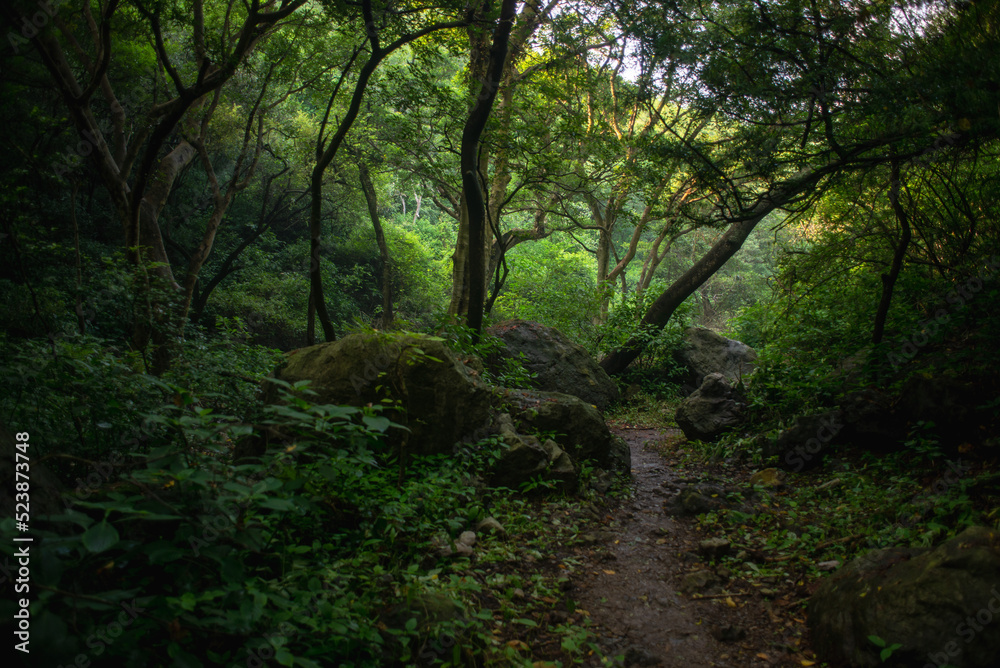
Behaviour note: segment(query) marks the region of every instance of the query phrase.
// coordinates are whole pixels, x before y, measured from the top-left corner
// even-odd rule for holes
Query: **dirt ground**
[[[681,484],[699,482],[689,467],[682,478],[672,470],[668,460],[647,444],[675,434],[669,431],[621,428],[613,430],[630,444],[632,456],[633,494],[617,508],[610,509],[595,532],[592,546],[571,548],[583,565],[572,581],[574,599],[596,628],[603,651],[608,656],[624,656],[624,665],[657,666],[672,668],[794,666],[814,666],[815,658],[803,644],[802,592],[795,592],[794,583],[778,583],[769,588],[734,577],[697,550],[700,541],[713,537],[698,532],[694,519],[672,517],[665,506]],[[712,584],[682,593],[681,584],[691,572],[711,570]],[[590,665],[600,665],[595,656]]]

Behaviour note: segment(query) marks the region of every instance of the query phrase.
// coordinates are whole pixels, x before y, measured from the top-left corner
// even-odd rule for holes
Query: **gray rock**
[[[508,414],[502,414],[497,421],[501,436],[508,447],[495,466],[491,479],[493,485],[514,489],[540,476],[544,479],[558,483],[557,488],[561,491],[572,492],[578,484],[578,475],[571,457],[554,441],[550,439],[541,444],[536,436],[518,434],[514,429],[512,421]]]
[[[732,549],[730,541],[724,538],[709,538],[699,542],[698,549],[700,553],[708,558],[718,558],[726,555],[730,553]]]
[[[629,646],[625,652],[623,658],[624,666],[655,666],[661,664],[661,659],[649,651],[644,648],[636,646]]]
[[[756,367],[757,354],[751,347],[739,341],[728,339],[704,327],[690,327],[684,332],[685,344],[679,356],[682,363],[686,365],[689,371],[689,383],[692,389],[700,387],[706,375],[721,373],[730,385],[737,385],[743,379],[750,375]]]
[[[881,665],[878,648],[867,637],[875,634],[888,643],[901,645],[892,654],[893,665],[907,666],[942,665],[946,663],[957,668],[985,668],[1000,665],[1000,633],[988,625],[1000,622],[1000,532],[982,527],[972,527],[934,549],[893,548],[874,550],[850,562],[823,581],[807,605],[808,623],[813,646],[822,661],[865,668]]]
[[[556,329],[533,322],[518,320],[509,320],[493,326],[487,331],[502,340],[505,346],[502,357],[508,359],[523,360],[525,369],[536,375],[535,384],[538,389],[572,395],[602,411],[619,398],[619,391],[615,383],[583,347],[575,343]]]
[[[699,389],[682,401],[677,410],[675,417],[678,424],[688,439],[712,441],[739,424],[742,420],[742,404],[722,374],[713,373],[706,376]]]
[[[726,505],[723,490],[714,486],[701,484],[703,485],[688,485],[684,487],[668,506],[667,510],[670,514],[678,516],[694,516],[720,509]]]
[[[838,408],[820,414],[798,417],[789,428],[783,430],[772,440],[765,443],[763,447],[763,456],[768,457],[777,457],[777,465],[784,469],[797,472],[819,467],[832,446],[843,438],[846,423],[843,412]]]
[[[517,419],[519,432],[545,432],[553,435],[552,439],[576,461],[590,459],[603,469],[629,472],[631,460],[630,450],[625,442],[611,433],[599,411],[593,406],[576,397],[560,393],[522,390],[508,390],[502,400],[509,405],[511,416]]]
[[[719,583],[719,578],[712,572],[708,570],[700,570],[687,574],[682,580],[679,589],[682,593],[691,594],[703,591],[709,587]]]
[[[506,531],[500,522],[491,516],[480,521],[476,526],[476,531],[483,533],[490,533],[498,535],[505,535]]]
[[[375,332],[363,332],[349,335],[335,342],[325,343],[289,352],[283,365],[273,373],[275,378],[292,383],[303,380],[313,381],[309,388],[318,394],[307,398],[313,403],[361,406],[380,403],[386,387],[406,388],[392,393],[396,399],[405,399],[407,415],[385,413],[410,429],[407,447],[412,454],[439,454],[452,452],[455,443],[489,424],[491,394],[488,386],[476,379],[443,341],[434,337],[411,334],[404,335]],[[277,385],[265,382],[265,399],[271,403],[278,401]],[[399,445],[402,437],[402,430],[389,430],[388,438],[389,445]]]

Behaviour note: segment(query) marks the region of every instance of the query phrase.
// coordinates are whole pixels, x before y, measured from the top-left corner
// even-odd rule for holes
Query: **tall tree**
[[[944,10],[925,21],[916,16],[913,23],[926,25],[926,30],[904,30],[894,13],[908,9],[870,2],[848,7],[839,3],[788,1],[777,3],[737,2],[718,13],[696,3],[679,3],[666,13],[675,30],[662,31],[663,14],[631,6],[638,16],[637,29],[650,56],[669,53],[696,68],[701,84],[689,103],[713,109],[731,119],[732,133],[725,146],[689,145],[703,183],[712,187],[716,219],[731,221],[731,226],[710,251],[653,303],[642,322],[652,329],[662,328],[678,305],[739,249],[754,225],[770,211],[803,201],[829,176],[886,164],[891,160],[911,161],[930,151],[968,147],[996,137],[1000,122],[986,95],[971,95],[941,70],[941,57],[961,54],[961,61],[948,64],[995,89],[996,67],[976,71],[975,63],[997,44],[996,29],[988,22],[971,27],[966,18]],[[633,340],[601,362],[609,373],[621,372],[639,353],[641,342]],[[976,37],[972,48],[965,32],[972,27]],[[956,111],[966,118],[956,123]]]
[[[318,319],[326,340],[333,340],[336,335],[326,307],[320,261],[322,246],[323,191],[325,174],[359,115],[369,83],[380,64],[390,55],[410,43],[437,32],[468,25],[468,18],[439,21],[432,20],[441,16],[442,7],[435,3],[415,2],[412,6],[404,7],[388,3],[378,7],[370,0],[361,0],[360,14],[354,17],[355,24],[364,37],[343,69],[339,79],[330,95],[315,146],[315,161],[310,180],[311,203],[310,218],[310,254],[309,277],[310,281],[309,318],[307,341],[310,345],[315,343],[314,318]],[[355,62],[363,53],[367,56],[358,70],[349,102],[339,122],[331,123],[331,116],[342,84],[353,71]],[[400,33],[394,40],[384,43],[384,33],[394,30]],[[453,7],[449,13],[459,13]],[[332,134],[328,136],[327,129],[332,129]]]
[[[307,0],[253,0],[248,4],[231,1],[206,5],[204,0],[192,0],[189,12],[175,12],[159,3],[137,2],[125,9],[118,0],[110,0],[105,4],[81,3],[78,16],[67,6],[57,8],[50,24],[39,29],[30,39],[64,102],[72,122],[81,138],[82,154],[88,155],[121,223],[130,259],[147,286],[145,313],[137,317],[133,345],[142,351],[153,339],[153,370],[162,372],[168,363],[174,312],[167,304],[156,305],[150,278],[168,291],[178,291],[158,220],[179,174],[198,157],[197,144],[203,140],[221,90],[255,49],[299,9]],[[138,48],[144,38],[151,42],[155,66],[143,74],[151,78],[148,89],[157,91],[157,97],[143,100],[141,109],[127,109],[121,104],[119,86],[128,79],[120,50]],[[0,10],[13,25],[28,25],[37,5],[25,3],[5,3]],[[101,122],[99,106],[108,108],[108,126]],[[179,54],[167,43],[185,46]],[[171,139],[178,135],[176,146],[168,148]],[[127,37],[123,40],[118,32],[122,27]]]

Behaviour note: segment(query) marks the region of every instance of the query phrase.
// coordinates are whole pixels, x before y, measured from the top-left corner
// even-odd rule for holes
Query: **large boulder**
[[[685,342],[679,356],[682,363],[686,365],[689,373],[688,386],[692,389],[700,387],[705,377],[710,374],[721,373],[730,385],[736,385],[756,368],[757,353],[751,347],[739,341],[724,337],[706,328],[694,326],[686,329],[684,333]]]
[[[394,416],[396,421],[404,423],[410,430],[407,448],[413,454],[434,454],[451,452],[456,442],[480,434],[490,421],[491,390],[474,376],[440,338],[411,334],[402,335],[371,332],[351,334],[335,342],[321,344],[289,352],[285,363],[273,373],[275,378],[292,383],[302,380],[312,380],[310,388],[318,394],[308,399],[314,403],[361,406],[379,403],[387,392],[405,406],[405,412]],[[270,383],[266,398],[272,402],[278,399],[276,386]]]
[[[612,403],[618,399],[619,393],[615,383],[583,347],[573,342],[556,329],[531,322],[520,320],[508,320],[492,327],[487,331],[503,341],[505,348],[500,354],[503,358],[519,360],[523,356],[525,369],[535,374],[537,388],[546,391],[557,392],[575,396],[603,411]]]
[[[503,400],[511,415],[519,424],[518,429],[520,433],[542,433],[546,438],[554,441],[577,462],[583,459],[593,460],[600,468],[619,471],[630,471],[630,450],[625,442],[611,433],[600,413],[594,406],[573,396],[551,392],[520,390],[508,390]]]
[[[710,441],[715,439],[739,424],[742,420],[743,404],[722,373],[713,373],[705,376],[702,385],[693,393],[681,402],[675,415],[676,421],[688,439]]]
[[[835,665],[848,665],[856,668],[882,666],[878,648],[868,637],[877,636],[888,645],[898,644],[887,664],[893,666],[979,668],[1000,666],[1000,634],[995,629],[1000,620],[1000,532],[982,527],[972,527],[934,549],[891,548],[873,551],[849,563],[824,581],[809,602],[807,612],[812,644],[821,659]]]

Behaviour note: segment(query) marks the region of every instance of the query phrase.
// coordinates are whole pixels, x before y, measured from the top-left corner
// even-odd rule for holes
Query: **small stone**
[[[837,569],[842,563],[838,560],[828,560],[830,561],[819,562],[817,565],[817,569],[821,571],[831,571]]]
[[[758,486],[770,488],[779,488],[785,485],[785,481],[783,473],[774,468],[767,468],[752,475],[749,481],[751,486]]]
[[[681,592],[690,594],[698,592],[703,590],[717,582],[717,576],[710,571],[706,570],[700,570],[689,574],[684,577],[679,587]]]
[[[471,548],[476,542],[476,536],[475,532],[471,531],[463,531],[460,535],[455,544],[463,544]]]
[[[626,651],[624,657],[624,666],[654,666],[661,663],[660,659],[647,650],[643,648],[635,646],[631,646]]]
[[[732,548],[730,541],[724,538],[710,538],[699,542],[698,552],[709,558],[716,558],[727,555],[731,552]]]
[[[506,533],[505,529],[499,521],[492,517],[488,517],[480,521],[476,526],[476,531],[483,533],[490,533],[498,535],[505,535]]]
[[[725,625],[711,628],[711,635],[717,640],[721,642],[737,642],[742,640],[747,636],[747,631],[741,627],[730,625]]]
[[[525,592],[520,588],[515,588],[511,595],[513,599],[517,600],[521,600],[525,598]]]

